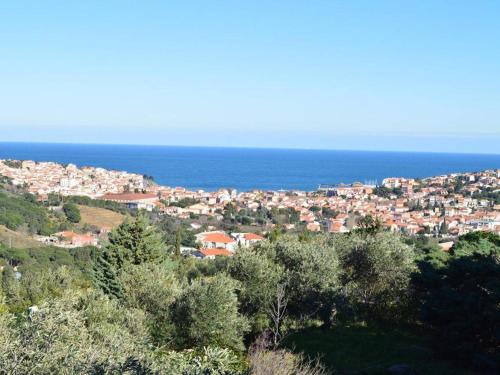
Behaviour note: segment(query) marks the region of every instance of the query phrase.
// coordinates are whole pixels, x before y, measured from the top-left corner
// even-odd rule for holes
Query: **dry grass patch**
[[[40,247],[42,244],[32,238],[28,235],[11,230],[0,224],[0,243],[1,243],[7,246],[11,246],[15,248],[27,248]]]
[[[102,208],[92,207],[79,205],[78,208],[80,209],[81,217],[81,225],[86,224],[95,226],[100,228],[103,227],[114,228],[121,224],[125,220],[126,216],[116,212]]]

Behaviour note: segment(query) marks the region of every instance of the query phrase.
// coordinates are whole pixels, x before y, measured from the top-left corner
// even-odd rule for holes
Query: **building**
[[[240,246],[249,247],[261,241],[265,240],[265,238],[261,236],[254,233],[232,233],[232,235]]]
[[[159,199],[158,194],[148,193],[122,193],[118,194],[107,194],[99,198],[103,200],[113,201],[119,203],[125,204],[128,208],[137,209],[144,209],[148,211],[152,211]]]
[[[216,231],[214,232],[205,232],[201,233],[196,236],[197,240],[201,245],[202,248],[207,248],[214,249],[212,248],[224,249],[234,251],[237,245],[237,241],[229,236],[225,233],[220,231]]]

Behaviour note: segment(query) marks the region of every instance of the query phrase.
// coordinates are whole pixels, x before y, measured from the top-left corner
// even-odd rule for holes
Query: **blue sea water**
[[[160,184],[170,186],[182,186],[193,189],[215,190],[222,187],[235,188],[241,191],[256,189],[274,190],[283,189],[315,190],[319,184],[328,184],[376,181],[380,183],[384,178],[397,176],[408,177],[423,177],[455,172],[475,171],[500,168],[500,155],[392,152],[315,150],[188,147],[166,146],[107,145],[30,143],[0,143],[0,159],[14,159],[73,163],[79,166],[94,166],[151,175]]]

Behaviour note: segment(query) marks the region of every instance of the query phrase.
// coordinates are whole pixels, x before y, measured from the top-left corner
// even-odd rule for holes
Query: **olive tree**
[[[244,350],[243,336],[248,330],[248,322],[238,311],[238,299],[235,291],[237,287],[236,282],[225,274],[218,274],[212,277],[195,279],[189,286],[176,304],[175,321],[177,328],[178,345],[184,348],[195,347],[199,348],[211,345],[239,350]]]
[[[284,275],[282,267],[263,254],[248,248],[241,248],[236,253],[228,262],[228,271],[231,277],[240,282],[240,288],[238,292],[238,296],[240,303],[240,311],[250,319],[252,333],[258,334],[264,330],[269,326],[269,309],[271,306],[277,286],[282,280]]]
[[[338,253],[342,270],[342,277],[343,293],[350,305],[359,313],[365,314],[365,316],[375,315],[381,317],[394,317],[398,310],[406,304],[410,295],[410,284],[412,273],[416,270],[414,249],[402,242],[399,236],[388,232],[378,232],[371,235],[366,235],[362,233],[353,233],[336,237],[334,241],[335,248]]]
[[[288,310],[291,316],[299,319],[312,317],[320,318],[324,323],[329,324],[335,311],[336,300],[339,292],[339,278],[340,274],[338,257],[327,237],[323,236],[312,237],[306,241],[299,241],[296,236],[284,235],[272,242],[265,242],[259,249],[284,269],[285,276],[283,280],[287,285],[286,290],[288,301]],[[277,290],[275,286],[273,293]]]

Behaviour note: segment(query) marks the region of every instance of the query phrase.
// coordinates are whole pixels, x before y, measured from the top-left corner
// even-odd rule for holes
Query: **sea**
[[[173,187],[182,186],[190,189],[212,191],[222,188],[232,188],[241,191],[247,191],[255,189],[266,190],[316,190],[320,184],[347,184],[355,182],[380,184],[385,177],[409,177],[418,178],[458,172],[468,172],[500,168],[500,154],[475,154],[359,151],[245,148],[120,145],[41,143],[10,143],[0,142],[0,159],[10,159],[44,161],[52,161],[62,163],[72,163],[78,166],[94,166],[149,175],[159,184]]]

